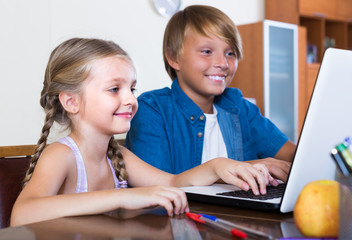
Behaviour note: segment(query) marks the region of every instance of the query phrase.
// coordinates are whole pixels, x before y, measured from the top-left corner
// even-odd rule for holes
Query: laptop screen
[[[306,184],[314,180],[327,179],[334,179],[336,166],[330,155],[331,149],[341,142],[348,136],[352,136],[352,99],[351,95],[352,91],[352,51],[330,48],[325,52],[320,68],[304,123],[298,143],[294,160],[287,183],[287,186],[281,206],[281,212],[288,212],[293,210],[297,198],[300,192]]]

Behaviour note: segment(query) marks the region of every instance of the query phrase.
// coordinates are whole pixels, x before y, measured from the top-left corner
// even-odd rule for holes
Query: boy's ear
[[[178,57],[172,56],[171,55],[171,54],[167,52],[166,51],[165,56],[169,64],[175,71],[179,71],[180,70],[180,66],[178,61],[177,58]]]
[[[69,92],[61,92],[59,95],[59,99],[61,104],[66,111],[70,113],[75,114],[79,112],[79,98],[78,94],[73,93]]]

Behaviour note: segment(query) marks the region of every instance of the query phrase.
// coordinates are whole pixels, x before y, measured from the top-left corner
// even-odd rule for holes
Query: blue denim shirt
[[[203,144],[203,138],[206,118],[202,111],[183,91],[175,78],[171,87],[147,92],[138,97],[139,108],[131,123],[131,128],[126,137],[126,146],[140,158],[150,164],[166,172],[177,174],[201,164]],[[261,115],[258,107],[243,98],[240,90],[233,88],[228,88],[220,95],[215,97],[214,104],[218,112],[218,120],[227,150],[228,158],[243,161],[269,157],[273,157],[288,139],[270,120]]]

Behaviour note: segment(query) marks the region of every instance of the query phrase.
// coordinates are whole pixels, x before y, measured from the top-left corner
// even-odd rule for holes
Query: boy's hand
[[[266,185],[274,180],[270,174],[266,166],[260,163],[250,164],[248,162],[244,162],[236,161],[231,159],[223,158],[218,158],[213,160],[214,162],[214,170],[220,179],[221,179],[225,182],[236,186],[246,191],[251,188],[255,195],[266,194]],[[259,193],[258,185],[259,185],[260,191]]]
[[[264,164],[269,171],[269,172],[272,176],[285,182],[287,181],[288,174],[290,170],[291,166],[291,162],[289,162],[272,158],[264,158],[266,159],[262,159],[247,161],[247,162],[254,165],[255,164]],[[274,181],[269,183],[272,185],[277,186],[278,182],[274,179]]]

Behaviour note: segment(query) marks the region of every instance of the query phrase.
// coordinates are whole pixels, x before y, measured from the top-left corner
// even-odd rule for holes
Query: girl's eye
[[[110,92],[114,93],[118,92],[118,88],[117,87],[109,89]]]
[[[133,88],[132,86],[131,91],[134,95],[137,91],[138,90],[134,87]]]

